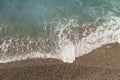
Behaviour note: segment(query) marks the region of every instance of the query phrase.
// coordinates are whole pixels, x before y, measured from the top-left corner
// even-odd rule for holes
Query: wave
[[[46,39],[43,40],[39,39],[32,39],[29,37],[17,38],[19,37],[7,37],[0,39],[1,40],[0,45],[0,63],[5,63],[18,60],[32,59],[35,58],[54,58],[62,60],[64,62],[72,63],[74,62],[76,57],[79,57],[85,54],[87,54],[94,50],[95,49],[102,46],[103,45],[111,43],[119,42],[120,44],[120,18],[118,17],[113,17],[115,16],[111,17],[110,16],[109,20],[102,22],[98,21],[100,20],[93,22],[89,22],[79,23],[77,20],[73,19],[70,20],[65,23],[60,22],[59,24],[58,22],[54,31],[54,35],[50,34],[52,35]],[[4,29],[0,28],[0,33],[4,32],[3,31],[3,30]]]

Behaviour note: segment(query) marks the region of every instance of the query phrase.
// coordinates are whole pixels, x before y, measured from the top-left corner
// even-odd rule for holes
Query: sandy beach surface
[[[0,80],[120,80],[120,44],[117,43],[113,44],[108,44],[101,47],[92,51],[92,52],[83,56],[77,58],[75,62],[71,64],[67,63],[63,63],[62,61],[55,59],[31,59],[20,61],[11,62],[3,64],[2,62],[0,65]]]

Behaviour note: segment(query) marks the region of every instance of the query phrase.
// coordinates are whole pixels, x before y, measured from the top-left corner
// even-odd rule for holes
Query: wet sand
[[[85,55],[78,58],[77,58],[75,62],[71,64],[67,63],[63,63],[62,61],[55,59],[34,59],[19,61],[12,62],[4,64],[0,64],[0,80],[120,80],[120,44],[116,43],[115,44],[111,44],[105,45],[97,49],[96,49],[90,53]]]

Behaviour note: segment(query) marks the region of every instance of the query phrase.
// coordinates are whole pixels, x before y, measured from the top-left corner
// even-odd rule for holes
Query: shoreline
[[[116,44],[108,44],[94,50],[90,53],[77,58],[76,59],[74,62],[75,63],[65,63],[60,60],[54,59],[31,59],[19,61],[17,61],[6,63],[0,63],[0,80],[88,80],[86,79],[91,80],[89,79],[96,80],[116,80],[120,79],[120,67],[119,69],[120,63],[120,44],[118,43],[114,43]]]

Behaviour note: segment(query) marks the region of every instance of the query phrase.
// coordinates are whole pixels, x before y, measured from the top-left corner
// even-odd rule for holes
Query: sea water
[[[65,62],[71,63],[75,61],[75,58],[89,53],[93,50],[106,44],[118,42],[120,43],[120,5],[120,1],[118,0],[0,0],[0,62],[3,63],[19,60],[31,59],[40,58],[54,58],[59,59]]]

